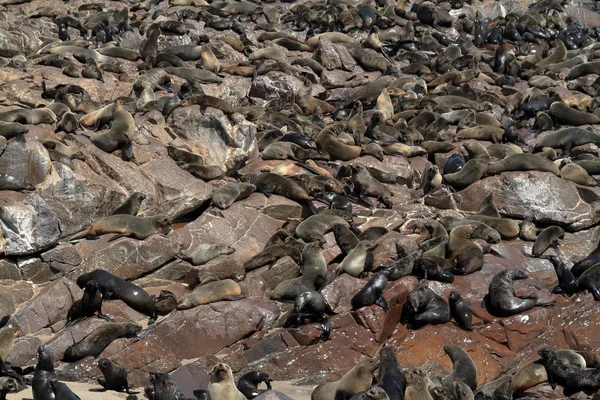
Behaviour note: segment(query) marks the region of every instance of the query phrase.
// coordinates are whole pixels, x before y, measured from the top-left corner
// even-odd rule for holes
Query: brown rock
[[[354,295],[368,282],[368,281],[355,278],[347,274],[343,273],[332,282],[325,287],[322,291],[323,296],[334,312],[338,314],[348,312],[352,309],[351,300]]]

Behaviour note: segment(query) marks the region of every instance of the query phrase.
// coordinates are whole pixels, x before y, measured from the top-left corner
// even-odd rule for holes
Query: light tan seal
[[[16,327],[6,327],[1,329],[0,330],[0,359],[5,361],[10,354],[13,348],[15,338],[18,337],[21,332],[20,328]]]
[[[241,288],[236,282],[230,279],[223,280],[212,282],[196,287],[193,292],[188,294],[181,298],[177,306],[177,309],[182,310],[190,309],[204,304],[208,304],[224,300],[231,300],[237,298],[241,293]]]
[[[81,233],[73,236],[70,240],[82,238],[89,236],[98,236],[110,233],[113,233],[142,240],[153,234],[167,234],[171,229],[172,219],[165,215],[159,215],[152,217],[140,217],[129,215],[121,214],[106,217],[94,223],[87,229]]]
[[[370,388],[372,382],[374,370],[377,368],[378,364],[375,359],[369,359],[360,362],[343,376],[340,380],[333,382],[322,383],[315,388],[311,395],[311,400],[335,400],[341,398],[349,398],[361,392],[366,391]]]
[[[210,382],[207,389],[209,398],[215,400],[246,400],[246,397],[237,388],[234,379],[231,367],[223,363],[216,364],[211,372]]]
[[[462,189],[479,180],[486,172],[489,166],[490,158],[484,146],[477,142],[470,142],[464,145],[469,155],[469,160],[460,171],[453,173],[444,175],[445,182],[457,189]]]

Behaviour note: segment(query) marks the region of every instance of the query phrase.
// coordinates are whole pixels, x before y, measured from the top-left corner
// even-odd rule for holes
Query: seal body
[[[388,307],[387,303],[382,296],[384,289],[388,282],[387,272],[381,272],[374,275],[372,279],[351,299],[351,303],[354,310],[363,307],[375,304],[379,305],[385,311],[387,311]]]
[[[200,305],[207,304],[219,301],[233,298],[241,294],[241,288],[236,282],[230,279],[227,279],[219,281],[211,282],[201,286],[198,286],[193,292],[188,294],[181,299],[177,307],[180,310],[190,309]]]
[[[156,318],[155,301],[145,290],[136,285],[115,276],[104,270],[97,269],[89,273],[81,275],[77,280],[77,285],[81,288],[85,287],[88,281],[94,280],[98,282],[100,290],[102,294],[103,300],[114,299],[119,299],[123,301],[128,305],[138,311],[150,316],[151,320]]]
[[[98,378],[98,383],[106,389],[106,390],[123,391],[129,392],[129,389],[127,379],[127,374],[125,369],[114,363],[110,359],[106,358],[103,358],[98,361],[98,366],[104,376],[104,380]]]
[[[247,198],[256,190],[256,186],[250,183],[245,183],[229,183],[218,188],[213,194],[212,201],[215,206],[221,209],[227,209],[235,202]]]
[[[51,381],[50,384],[53,391],[55,395],[56,399],[67,400],[81,400],[65,383],[57,381]]]
[[[185,400],[185,397],[177,385],[170,377],[168,374],[158,373],[150,373],[150,380],[152,387],[153,396],[148,398],[156,400]]]
[[[208,386],[208,394],[211,399],[234,400],[242,400],[246,399],[243,393],[237,388],[235,384],[231,367],[223,363],[217,363],[213,369],[211,375],[210,382]]]
[[[372,374],[377,366],[376,360],[370,359],[360,362],[353,368],[346,373],[340,380],[333,382],[322,383],[315,388],[311,395],[311,400],[335,400],[340,396],[344,396],[349,399],[356,394],[368,390],[372,382]]]
[[[452,291],[449,296],[449,303],[452,316],[461,328],[467,330],[472,330],[472,315],[471,311],[469,307],[469,303],[462,298],[457,292]]]
[[[444,350],[453,362],[453,373],[445,379],[451,384],[452,382],[459,381],[468,385],[471,390],[475,390],[477,387],[477,367],[466,351],[460,347],[455,345],[444,346]]]
[[[251,371],[239,378],[237,385],[237,389],[249,400],[254,398],[261,394],[262,391],[258,389],[258,385],[263,382],[267,385],[267,390],[271,390],[271,380],[269,377],[269,375],[263,372],[255,371]]]
[[[32,382],[32,391],[34,400],[59,400],[55,395],[50,382],[56,381],[57,377],[54,370],[52,358],[44,345],[40,345],[38,348],[38,361],[35,368],[34,376]]]
[[[403,400],[406,387],[406,382],[403,371],[391,347],[384,345],[379,352],[380,359],[379,374],[379,381],[378,385],[386,392],[390,400]]]
[[[134,323],[125,322],[127,323],[109,323],[99,327],[83,339],[78,343],[66,349],[64,356],[64,361],[76,361],[91,355],[96,357],[111,343],[115,340],[122,337],[133,337],[141,330],[141,326]]]
[[[418,287],[409,293],[401,317],[401,323],[407,323],[410,328],[416,328],[428,324],[439,324],[449,322],[451,317],[448,303],[428,287]]]

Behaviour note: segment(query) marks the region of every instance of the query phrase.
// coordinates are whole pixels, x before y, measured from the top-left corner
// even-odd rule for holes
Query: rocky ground
[[[450,343],[463,347],[477,364],[479,386],[507,373],[513,373],[537,358],[541,347],[581,350],[600,360],[600,305],[585,291],[570,297],[551,294],[557,276],[549,261],[525,256],[534,244],[517,238],[494,244],[481,270],[466,276],[456,276],[452,284],[428,281],[423,284],[446,299],[452,289],[471,302],[475,330],[466,331],[451,323],[411,330],[397,322],[408,293],[419,285],[418,277],[407,276],[388,284],[383,295],[390,307],[386,313],[378,305],[352,310],[350,299],[369,281],[342,274],[321,291],[334,312],[331,339],[323,341],[319,323],[283,329],[280,323],[291,305],[269,299],[277,284],[300,275],[300,266],[287,256],[273,265],[246,272],[242,264],[263,249],[270,237],[288,221],[307,217],[308,208],[283,196],[254,193],[223,211],[210,204],[212,193],[234,177],[204,182],[183,169],[166,153],[169,145],[200,155],[205,165],[217,165],[231,173],[257,174],[264,168],[290,164],[287,160],[261,160],[257,138],[276,123],[238,112],[230,116],[219,109],[195,105],[176,109],[167,119],[158,109],[137,110],[133,87],[141,61],[118,60],[123,73],[102,72],[104,81],[66,77],[60,68],[41,65],[30,55],[58,33],[52,16],[72,13],[83,19],[97,11],[77,11],[85,1],[34,0],[17,6],[3,2],[0,18],[0,50],[13,49],[29,57],[7,57],[0,70],[0,112],[17,108],[32,108],[54,102],[43,95],[42,81],[48,89],[64,83],[81,86],[95,103],[103,105],[120,97],[131,100],[127,106],[135,119],[132,159],[124,162],[122,149],[108,154],[92,144],[88,137],[93,127],[76,130],[72,143],[85,157],[70,162],[54,161],[41,140],[64,140],[66,135],[53,124],[26,125],[29,131],[20,138],[0,138],[0,172],[25,179],[36,187],[33,191],[0,190],[0,320],[7,317],[22,330],[7,361],[16,367],[34,367],[38,345],[45,343],[53,357],[61,380],[91,383],[101,375],[93,356],[71,363],[61,362],[65,350],[107,322],[95,317],[65,328],[67,311],[84,293],[75,283],[78,276],[99,268],[143,287],[152,296],[168,289],[181,299],[205,272],[240,282],[243,298],[174,311],[148,327],[148,317],[135,311],[119,300],[105,301],[102,311],[116,320],[136,322],[144,327],[136,338],[116,339],[101,354],[127,369],[132,387],[146,386],[149,372],[169,372],[186,396],[208,384],[209,372],[217,361],[229,364],[237,377],[252,369],[267,372],[273,380],[311,386],[339,378],[362,358],[375,356],[384,342],[391,346],[403,368],[422,368],[433,376],[450,373],[452,366],[442,347]],[[491,192],[503,218],[532,219],[539,229],[556,224],[567,231],[559,246],[561,256],[569,265],[588,256],[600,242],[600,187],[582,186],[548,172],[520,171],[485,177],[459,192],[443,187],[425,197],[417,182],[421,172],[432,162],[442,167],[450,152],[433,156],[384,155],[381,160],[365,155],[343,164],[361,163],[396,175],[396,184],[385,184],[394,193],[392,209],[354,206],[354,224],[361,230],[378,226],[389,229],[373,251],[373,266],[391,265],[396,259],[396,242],[415,253],[426,237],[419,227],[429,218],[451,216],[460,218],[475,213],[486,196]],[[276,70],[251,78],[222,73],[221,83],[201,84],[205,93],[225,100],[235,108],[250,104],[280,110],[292,104],[310,68],[297,66],[294,73]],[[138,216],[164,214],[177,218],[172,232],[140,240],[124,237],[110,242],[111,234],[71,244],[67,239],[118,208],[135,191],[146,195]],[[491,316],[480,304],[494,274],[513,266],[527,272],[529,279],[515,283],[517,294],[535,294],[541,301],[556,300],[554,307],[536,308],[505,319]],[[202,19],[187,19],[188,31],[185,35],[161,35],[160,47],[193,43],[201,32],[207,34],[222,65],[236,65],[248,58],[223,40],[238,33],[208,28]],[[119,35],[119,46],[137,50],[145,36],[139,33],[145,22],[177,19],[186,7],[113,2],[102,7],[130,8],[132,29]],[[343,86],[355,76],[371,82],[381,76],[381,71],[366,71],[355,65],[323,71],[311,93],[332,103],[342,102],[357,89]],[[235,249],[235,253],[218,257],[198,267],[176,257],[206,243],[223,243]],[[600,25],[600,20],[589,2],[566,5],[566,13],[591,27]],[[485,2],[451,11],[453,15],[481,10],[493,17],[516,2]],[[263,46],[256,24],[268,22],[262,13],[256,23],[241,17],[252,51]],[[342,253],[332,233],[327,234],[323,253],[333,273]],[[519,126],[524,151],[531,151],[537,140],[532,130],[533,118]],[[470,87],[500,95],[503,89],[488,77],[481,76],[469,82]],[[562,390],[543,383],[530,391],[545,398],[564,398]],[[272,3],[280,17],[288,15],[293,3]],[[529,89],[527,78],[510,85],[508,94]],[[297,399],[307,398],[307,390],[297,393],[288,385],[278,389]],[[571,152],[599,154],[598,145],[586,144]],[[171,90],[175,94],[186,80],[172,75]],[[90,386],[73,386],[82,399],[95,398],[85,392]],[[496,104],[488,114],[500,120],[505,111]],[[313,56],[311,52],[288,51],[290,59]],[[557,93],[564,98],[580,93],[561,86]],[[368,31],[358,30],[350,34],[362,42]],[[173,94],[158,88],[155,99]],[[459,140],[451,153],[465,153]],[[580,78],[589,87],[597,75]],[[69,28],[72,39],[83,39],[75,29]],[[564,84],[566,70],[553,77]],[[293,32],[303,42],[307,32]],[[8,399],[31,396],[24,391]],[[34,18],[36,11],[51,15]]]

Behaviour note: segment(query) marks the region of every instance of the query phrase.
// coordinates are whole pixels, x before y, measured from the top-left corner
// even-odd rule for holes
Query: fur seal
[[[139,211],[142,202],[146,199],[146,195],[141,192],[134,192],[125,202],[114,211],[113,211],[112,215],[126,214],[136,216]]]
[[[138,311],[150,316],[149,326],[156,320],[156,312],[154,299],[143,289],[136,285],[115,276],[104,270],[97,269],[89,273],[79,276],[76,283],[81,288],[85,287],[89,281],[93,280],[98,282],[102,294],[103,300],[114,299],[119,299],[123,301],[129,306]]]
[[[542,358],[542,362],[545,367],[548,377],[548,382],[554,390],[558,384],[564,387],[564,395],[569,396],[580,391],[585,391],[591,393],[597,392],[600,387],[600,370],[596,369],[592,370],[582,370],[564,363],[559,359],[554,351],[549,349],[542,349],[538,352]]]
[[[403,399],[406,388],[406,380],[401,366],[398,362],[394,352],[391,347],[384,344],[380,350],[379,353],[380,362],[378,380],[378,386],[384,389],[390,399],[396,400]]]
[[[247,260],[244,264],[244,268],[247,272],[261,267],[268,264],[272,263],[281,258],[287,256],[291,257],[294,262],[299,265],[302,263],[301,252],[300,250],[293,246],[285,244],[275,244],[264,249],[261,252]]]
[[[465,163],[465,161],[463,157],[459,154],[452,154],[454,155],[450,156],[444,165],[443,170],[443,174],[446,175],[455,173],[459,171],[464,167]]]
[[[578,285],[575,277],[572,272],[562,261],[559,257],[555,256],[542,256],[542,258],[549,260],[552,264],[554,268],[558,278],[558,284],[552,291],[552,293],[564,293],[570,296],[578,291]]]
[[[560,171],[560,175],[562,179],[568,180],[577,184],[587,186],[597,186],[598,182],[592,177],[591,177],[583,167],[577,164],[573,163],[570,160],[566,159],[562,161],[564,164]]]
[[[417,329],[422,326],[429,324],[435,325],[449,322],[451,318],[450,308],[447,302],[428,287],[418,287],[408,294],[406,302],[402,311],[400,322],[407,325],[409,329]]]
[[[600,117],[590,113],[579,111],[570,107],[566,104],[562,102],[554,102],[550,107],[550,115],[562,124],[576,126],[591,124],[596,124],[600,123]]]
[[[256,371],[250,371],[239,378],[236,388],[249,400],[253,399],[265,391],[258,389],[258,385],[263,382],[267,385],[267,390],[271,390],[271,381],[272,381],[267,373]]]
[[[548,376],[545,368],[542,362],[542,359],[538,359],[520,369],[513,377],[511,383],[512,391],[517,394],[523,393],[530,388],[548,381]],[[563,364],[569,365],[582,371],[586,366],[586,361],[582,356],[571,350],[558,350],[554,352]]]
[[[7,377],[0,377],[0,399],[2,400],[6,400],[6,395],[11,392],[17,392],[19,387],[18,381],[13,378]]]
[[[585,258],[577,262],[572,266],[571,271],[575,277],[579,277],[584,271],[597,264],[600,263],[600,241],[598,246]]]
[[[365,267],[365,263],[367,258],[367,253],[371,248],[371,242],[362,240],[364,241],[359,241],[355,248],[343,259],[336,269],[336,275],[343,272],[355,277],[359,277],[363,272]]]
[[[297,295],[294,301],[294,308],[287,316],[283,326],[286,327],[297,327],[303,324],[309,323],[320,322],[323,332],[323,338],[329,338],[332,328],[332,326],[326,314],[332,312],[323,295],[319,291],[310,290]]]
[[[589,268],[579,276],[577,283],[580,290],[586,290],[591,293],[596,301],[600,301],[600,265],[596,265],[590,268]]]
[[[72,391],[65,383],[58,381],[51,381],[50,384],[51,387],[56,399],[65,400],[81,400],[79,396],[72,392]]]
[[[241,295],[241,288],[236,282],[230,279],[223,280],[212,282],[199,286],[192,292],[180,299],[177,309],[184,310],[196,307],[200,305],[213,303],[218,301],[235,299]]]
[[[361,392],[351,397],[352,400],[389,400],[389,397],[383,388],[375,386],[364,392]]]
[[[348,399],[358,393],[368,390],[371,385],[373,376],[372,375],[378,364],[375,359],[371,359],[361,361],[344,375],[340,380],[333,382],[322,383],[315,388],[311,395],[311,400],[335,400],[343,397]]]
[[[477,387],[477,368],[472,359],[465,350],[458,346],[452,344],[444,346],[444,350],[453,362],[453,371],[451,375],[443,379],[442,381],[450,385],[455,381],[460,381],[468,385],[471,390],[475,390]]]
[[[58,400],[54,394],[50,383],[57,380],[57,376],[54,370],[53,361],[51,356],[46,346],[42,344],[38,348],[37,355],[38,353],[38,360],[36,365],[32,382],[32,389],[34,400]]]
[[[456,261],[455,273],[464,275],[472,273],[479,270],[483,265],[483,253],[480,247],[470,240],[474,235],[477,229],[477,225],[463,225],[458,226],[451,230],[449,237],[447,248],[448,252],[448,258],[455,259]]]
[[[166,235],[171,229],[172,219],[165,215],[159,215],[152,217],[140,217],[123,214],[118,215],[114,215],[103,218],[97,221],[84,231],[71,237],[70,240],[82,238],[89,236],[100,236],[106,234],[112,233],[137,239],[142,240],[154,234],[161,234]]]
[[[537,229],[535,225],[532,221],[531,219],[524,219],[520,226],[520,237],[522,240],[531,241],[535,241],[537,237]]]
[[[534,148],[534,152],[542,151],[544,147],[557,148],[563,148],[569,152],[574,146],[579,146],[590,143],[600,145],[600,134],[585,129],[577,128],[564,128],[546,135],[538,141]]]
[[[251,183],[255,185],[257,191],[262,193],[269,197],[273,194],[279,195],[308,206],[313,212],[317,211],[310,201],[312,198],[302,187],[292,180],[286,177],[270,173],[262,173],[258,175],[248,175],[241,178],[242,181]]]
[[[470,303],[462,298],[460,294],[454,291],[449,294],[449,298],[448,300],[450,308],[451,314],[454,319],[461,328],[470,331],[472,330],[472,313],[470,309]]]
[[[149,399],[158,400],[185,400],[185,397],[178,386],[171,378],[168,374],[160,373],[156,373],[150,372],[150,382],[152,386],[151,388],[153,395],[152,397],[148,396]]]
[[[158,315],[167,315],[177,307],[178,302],[176,297],[171,291],[165,290],[161,290],[159,296],[156,300],[156,311]]]
[[[336,242],[340,248],[342,254],[347,255],[355,248],[359,241],[357,237],[349,228],[347,224],[337,224],[333,225],[331,229],[334,234]]]
[[[67,313],[67,321],[66,326],[77,321],[97,314],[99,318],[110,320],[107,316],[102,314],[101,310],[102,304],[102,295],[98,283],[94,280],[90,280],[85,283],[84,292],[82,298],[74,302]]]
[[[406,400],[434,400],[429,392],[427,382],[425,378],[426,375],[421,371],[411,370],[413,371],[406,371],[405,374],[407,384],[405,393],[404,398]]]
[[[256,191],[256,186],[250,183],[245,183],[229,183],[222,186],[213,192],[212,199],[212,204],[223,210],[228,208],[236,201],[242,200],[248,197]]]
[[[375,304],[379,305],[386,313],[388,309],[388,305],[385,299],[382,295],[385,288],[388,282],[388,278],[387,273],[384,271],[376,274],[373,277],[351,300],[352,308],[356,310],[357,309]]]
[[[372,176],[364,165],[358,163],[353,166],[354,173],[351,178],[351,179],[355,186],[355,191],[358,196],[371,196],[376,198],[388,208],[392,208],[393,204],[391,198],[393,194],[390,190],[378,181]]]
[[[486,172],[490,162],[490,158],[484,146],[477,142],[470,142],[464,145],[469,155],[469,160],[460,171],[444,175],[445,182],[457,189],[462,189],[479,180]]]
[[[2,112],[0,114],[0,121],[9,122],[14,122],[22,124],[38,125],[39,124],[52,124],[56,123],[57,119],[56,115],[49,108],[39,108],[37,109],[33,109],[25,110],[21,109]]]
[[[106,347],[116,339],[124,337],[135,337],[137,333],[142,329],[138,324],[127,322],[122,323],[108,323],[99,327],[79,342],[68,347],[65,351],[63,361],[76,361],[89,356],[98,357]]]
[[[11,139],[11,138],[19,136],[29,132],[29,128],[16,122],[6,122],[0,121],[0,135],[7,139]]]
[[[217,243],[213,244],[201,244],[194,248],[190,254],[186,255],[181,252],[178,254],[179,258],[183,259],[190,262],[193,266],[203,265],[215,258],[221,255],[229,255],[234,253],[235,249],[222,243]]]
[[[511,154],[500,161],[490,164],[486,173],[489,175],[495,175],[509,171],[526,171],[533,170],[550,172],[560,177],[560,172],[557,166],[551,161],[535,154],[519,153]]]
[[[535,296],[516,297],[513,281],[516,280],[527,279],[527,275],[513,266],[502,271],[495,275],[490,284],[488,293],[484,298],[482,302],[482,307],[485,307],[491,315],[499,317],[506,317],[526,311],[536,306],[549,306],[554,304],[554,302],[542,303],[538,302]]]
[[[316,140],[318,147],[329,154],[332,160],[349,161],[361,156],[362,147],[345,144],[338,140],[337,137],[343,130],[343,124],[339,123],[334,123],[321,130]]]
[[[495,217],[484,215],[477,214],[468,216],[470,220],[479,222],[484,224],[490,227],[499,233],[503,239],[509,240],[514,238],[518,235],[520,230],[518,222],[514,220],[507,218]]]
[[[19,336],[21,332],[21,329],[17,327],[7,327],[0,329],[0,360],[6,360],[10,354],[13,348],[15,338]]]
[[[558,239],[563,239],[565,233],[563,229],[557,226],[550,226],[542,231],[537,237],[533,246],[532,250],[532,254],[534,257],[538,257],[542,255],[549,247],[556,247],[558,244]]]
[[[228,364],[220,363],[216,364],[211,372],[210,382],[207,389],[210,399],[235,400],[245,400],[246,398],[244,395],[236,386],[231,368]]]
[[[322,243],[326,242],[324,235],[332,229],[336,225],[342,225],[349,227],[350,225],[348,221],[341,217],[336,215],[320,214],[313,215],[301,222],[297,227],[295,232],[296,236],[308,242],[314,241],[318,241]]]
[[[442,175],[441,175],[438,167],[434,165],[430,165],[425,168],[422,176],[421,185],[424,195],[429,194],[433,190],[441,186],[442,182]]]
[[[414,265],[414,259],[413,255],[408,252],[400,243],[396,243],[396,248],[397,258],[396,262],[392,265],[386,268],[388,272],[388,278],[393,281],[399,279],[404,276],[410,275],[413,271]]]
[[[104,379],[97,379],[97,382],[106,390],[112,390],[120,392],[125,391],[129,394],[129,388],[127,380],[127,374],[124,368],[114,363],[109,358],[103,358],[98,361],[98,366],[104,377]]]

